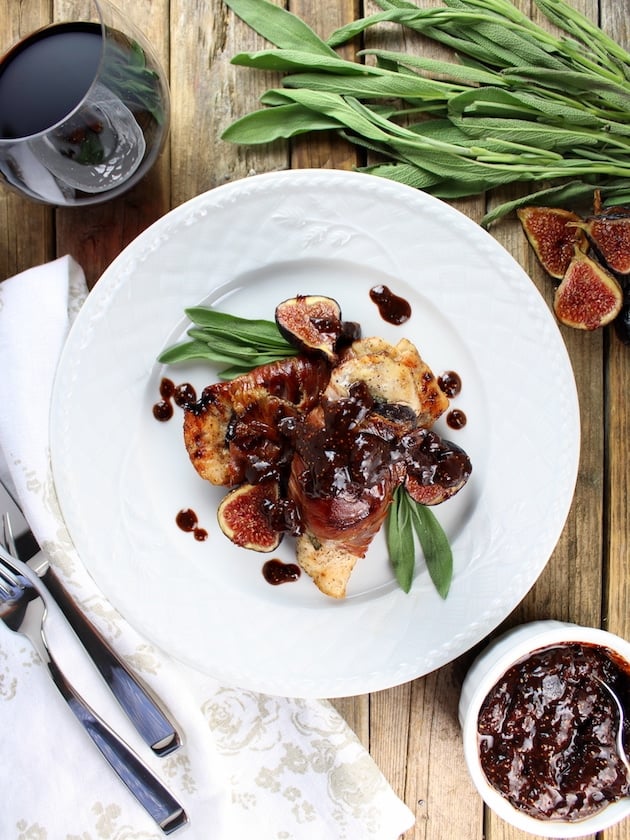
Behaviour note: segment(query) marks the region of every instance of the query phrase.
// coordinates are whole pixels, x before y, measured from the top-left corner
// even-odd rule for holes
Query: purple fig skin
[[[285,339],[303,353],[321,353],[333,363],[337,360],[336,346],[343,335],[343,324],[339,305],[334,299],[323,296],[299,295],[281,303],[276,307],[275,318],[279,330]]]

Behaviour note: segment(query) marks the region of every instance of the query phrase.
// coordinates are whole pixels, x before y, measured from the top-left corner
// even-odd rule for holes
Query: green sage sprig
[[[226,366],[219,374],[220,379],[230,380],[259,366],[296,355],[299,351],[282,337],[275,322],[266,320],[241,318],[206,307],[199,306],[186,309],[185,313],[194,324],[186,333],[192,339],[169,347],[158,357],[158,361],[165,364],[174,364],[200,359]]]
[[[264,107],[240,118],[227,128],[223,138],[234,143],[267,143],[311,132],[331,129],[378,158],[361,170],[417,187],[445,199],[463,198],[514,182],[544,183],[547,190],[573,185],[571,192],[600,189],[606,202],[626,193],[630,169],[630,54],[564,0],[534,0],[541,11],[562,32],[558,36],[535,23],[507,0],[444,0],[444,7],[421,9],[407,0],[375,0],[382,10],[338,29],[325,41],[296,16],[266,0],[224,0],[233,11],[272,44],[273,48],[234,56],[233,64],[283,73],[282,88],[267,91],[260,100]],[[458,61],[440,61],[394,51],[364,50],[355,62],[342,58],[333,50],[383,22],[394,23],[452,48]],[[486,227],[514,207],[510,203],[494,209],[482,222]],[[360,63],[369,55],[371,64]]]
[[[410,591],[415,569],[416,553],[414,533],[419,542],[431,580],[442,598],[446,598],[452,581],[453,563],[452,551],[447,536],[431,509],[414,501],[402,484],[396,488],[386,523],[386,537],[390,560],[398,583],[405,592]]]

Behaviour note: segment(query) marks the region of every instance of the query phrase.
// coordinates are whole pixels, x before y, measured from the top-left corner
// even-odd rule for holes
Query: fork
[[[94,712],[65,676],[50,652],[45,633],[45,622],[47,610],[45,589],[35,574],[27,565],[13,557],[0,545],[0,620],[12,631],[23,635],[29,640],[47,668],[56,686],[72,711],[111,766],[137,800],[151,816],[165,834],[170,834],[187,823],[188,819],[183,807],[129,746]]]
[[[41,551],[27,563],[37,573],[58,605],[112,692],[144,740],[158,756],[165,756],[180,747],[181,739],[174,722],[165,708],[148,686],[132,671],[78,607],[57,576],[54,575],[47,560]],[[13,557],[18,557],[9,514],[4,512],[2,519],[2,534],[0,541]],[[6,487],[6,492],[13,498]]]

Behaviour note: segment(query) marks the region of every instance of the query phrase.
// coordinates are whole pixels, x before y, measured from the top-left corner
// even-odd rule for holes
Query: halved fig
[[[454,443],[443,439],[437,433],[427,429],[418,429],[402,438],[401,443],[406,465],[405,489],[416,502],[425,505],[436,505],[455,495],[466,483],[472,471],[471,461],[466,452]]]
[[[586,253],[589,247],[588,238],[580,226],[582,218],[574,212],[561,208],[529,206],[517,210],[517,214],[526,235],[540,263],[550,276],[558,280],[562,279],[573,257],[575,248]]]
[[[340,305],[333,299],[325,296],[299,295],[279,304],[275,311],[275,319],[279,329],[284,338],[304,353],[320,352],[331,361],[336,361],[336,346],[339,339],[343,334]]]
[[[615,319],[621,310],[623,299],[623,292],[617,280],[597,262],[583,253],[576,247],[574,256],[561,283],[556,290],[554,301],[554,309],[556,316],[561,323],[578,329],[593,330],[606,325]]]
[[[271,527],[269,509],[279,500],[279,486],[277,482],[268,481],[253,485],[245,483],[231,490],[222,500],[218,507],[217,515],[220,528],[229,539],[238,546],[260,552],[273,552],[278,546],[283,536]]]
[[[630,275],[630,208],[617,207],[598,215],[589,217],[578,225],[586,234],[598,255],[610,270],[622,276]]]

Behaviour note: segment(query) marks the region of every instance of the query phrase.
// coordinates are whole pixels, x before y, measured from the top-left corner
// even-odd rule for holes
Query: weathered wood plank
[[[607,434],[607,491],[608,507],[606,519],[607,539],[604,572],[604,626],[611,631],[630,639],[630,562],[630,470],[629,465],[630,437],[630,347],[622,343],[612,334],[607,361],[607,389],[602,407],[608,419]],[[630,50],[630,3],[616,0],[600,0],[602,27],[624,47]],[[602,833],[603,840],[628,840],[630,836],[630,820]]]
[[[582,449],[575,496],[567,521],[559,541],[544,571],[530,592],[498,632],[508,626],[539,618],[549,617],[599,626],[601,618],[601,557],[603,537],[603,461],[604,431],[601,415],[595,415],[589,408],[601,398],[603,385],[603,338],[601,334],[587,335],[572,329],[560,327],[571,361],[582,409],[580,418],[583,438],[590,444]],[[511,218],[503,221],[493,232],[498,241],[521,263],[550,307],[552,307],[554,286],[540,266],[528,245],[517,219]],[[486,818],[486,840],[524,840],[532,836],[511,827],[487,809]],[[553,28],[529,0],[517,0],[515,5],[544,27]],[[521,188],[497,191],[495,198],[498,202],[522,193]],[[597,2],[580,3],[581,11],[597,18]]]
[[[290,146],[292,168],[318,168],[351,169],[358,164],[357,148],[351,144],[325,133],[320,133],[319,136],[305,136],[294,138]],[[315,4],[307,0],[291,0],[290,10],[308,23],[322,38],[326,38],[336,29],[359,15],[360,5],[354,0],[322,0]],[[347,45],[338,52],[343,57],[349,60],[353,58],[355,51],[354,45]]]
[[[239,52],[261,49],[267,44],[233,14],[220,0],[199,0],[193,4],[185,0],[174,0],[171,5],[173,47],[171,73],[172,96],[177,115],[173,125],[171,162],[172,182],[172,200],[174,206],[206,190],[226,182],[255,173],[288,168],[288,152],[285,144],[279,143],[272,148],[268,146],[236,146],[221,139],[222,132],[236,119],[255,109],[261,94],[268,88],[277,84],[277,76],[231,65],[230,59]]]
[[[49,208],[23,198],[4,187],[0,187],[0,280],[48,260],[54,256],[53,211]],[[39,0],[18,6],[10,0],[0,0],[0,57],[19,40],[51,20],[48,0]]]
[[[607,547],[607,565],[605,569],[605,618],[606,628],[626,638],[630,637],[630,564],[628,560],[630,556],[629,530],[630,526],[630,471],[629,467],[630,435],[630,347],[621,343],[616,335],[611,335],[607,364],[607,391],[603,406],[608,416],[607,461],[608,466],[607,487],[608,508],[607,519],[608,542]],[[624,49],[630,49],[630,2],[617,2],[613,0],[600,0],[602,26]]]

